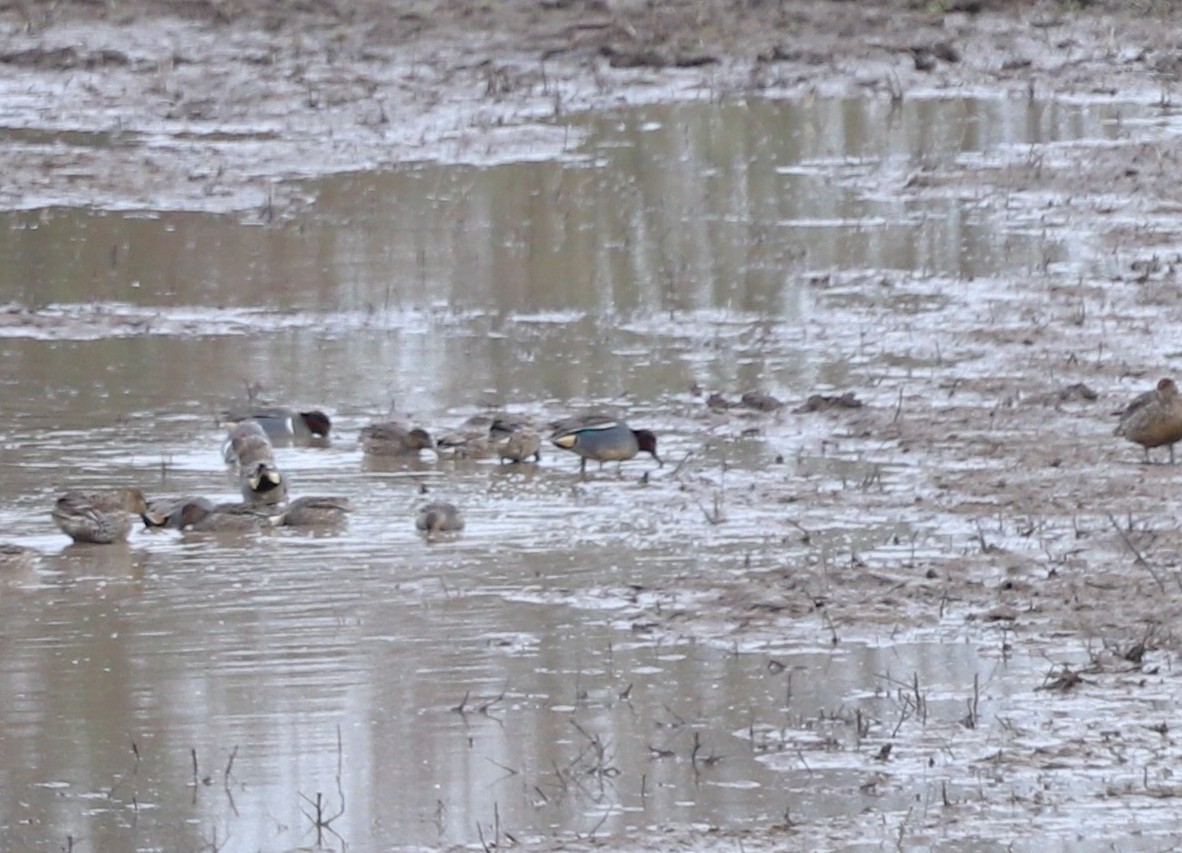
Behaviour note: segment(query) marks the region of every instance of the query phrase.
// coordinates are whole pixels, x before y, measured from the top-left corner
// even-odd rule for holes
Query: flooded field
[[[312,179],[291,189],[304,202],[269,217],[61,207],[4,213],[0,377],[7,403],[0,455],[5,538],[43,552],[35,571],[7,579],[0,600],[0,829],[10,850],[160,850],[425,849],[598,844],[615,849],[724,849],[1156,850],[1177,835],[1175,617],[1180,594],[1171,466],[1142,466],[1139,448],[1113,438],[1110,411],[1169,372],[1182,316],[1172,279],[1176,250],[1124,247],[1119,234],[1168,225],[1122,212],[1112,184],[1088,194],[1023,179],[1069,170],[1082,151],[1116,152],[1177,134],[1176,116],[1142,103],[1094,100],[816,98],[649,106],[573,119],[557,156],[490,166],[423,164]],[[276,449],[294,495],[348,495],[355,507],[343,532],[270,531],[229,536],[137,529],[127,547],[70,545],[48,516],[63,489],[135,485],[151,496],[194,494],[234,500],[217,413],[244,401],[248,386],[272,402],[323,405],[335,423],[330,446]],[[615,412],[658,433],[664,467],[645,457],[578,476],[578,458],[548,445],[538,465],[437,457],[379,463],[361,454],[358,429],[394,412],[438,434],[481,412],[501,411],[542,423],[589,409]],[[456,502],[468,518],[463,534],[428,543],[413,530],[414,508],[433,497]],[[773,412],[707,406],[707,396],[760,390],[785,403]],[[809,396],[850,393],[860,405],[810,411]],[[1104,230],[1082,220],[1104,205]]]

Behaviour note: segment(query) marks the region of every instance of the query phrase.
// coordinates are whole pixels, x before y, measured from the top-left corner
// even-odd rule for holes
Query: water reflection
[[[857,420],[711,418],[689,388],[775,388],[794,396],[865,381],[868,371],[926,369],[943,362],[913,349],[911,321],[953,302],[945,290],[966,279],[1014,273],[1066,254],[1051,238],[1009,233],[972,199],[909,197],[908,176],[935,159],[985,156],[1046,141],[1106,138],[1117,132],[1121,107],[997,102],[844,100],[648,108],[624,115],[583,119],[588,141],[572,160],[484,168],[423,166],[314,181],[312,210],[275,228],[249,227],[208,215],[53,210],[10,214],[0,232],[0,296],[14,307],[0,318],[0,379],[9,405],[0,432],[1,521],[10,537],[45,550],[39,586],[0,596],[0,791],[0,825],[16,847],[279,849],[314,844],[316,803],[328,845],[335,833],[359,849],[610,833],[669,824],[728,825],[909,809],[914,788],[865,789],[866,764],[902,711],[893,676],[915,675],[932,694],[932,714],[956,723],[975,676],[1000,672],[983,714],[1030,702],[1029,677],[1042,661],[998,661],[968,645],[831,646],[822,620],[802,621],[795,635],[743,654],[652,633],[638,600],[657,582],[828,558],[834,553],[891,554],[921,535],[918,523],[875,512],[856,497],[910,484],[908,464],[881,465]],[[347,494],[356,508],[339,536],[273,530],[228,538],[137,532],[126,548],[67,547],[47,520],[51,497],[62,489],[135,484],[154,494],[202,494],[231,501],[215,416],[254,383],[282,402],[326,405],[336,425],[331,446],[279,448],[294,494]],[[669,469],[642,481],[643,461],[579,481],[576,459],[550,451],[540,465],[362,459],[356,431],[391,410],[447,426],[488,405],[542,420],[591,407],[620,407],[660,431]],[[426,545],[412,527],[423,490],[462,505],[469,524],[462,538]],[[710,604],[689,585],[657,603],[672,611]],[[876,721],[862,731],[854,710]]]

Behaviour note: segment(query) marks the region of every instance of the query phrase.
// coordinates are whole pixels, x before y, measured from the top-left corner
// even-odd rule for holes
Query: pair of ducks
[[[651,430],[634,429],[621,420],[602,415],[584,415],[553,423],[549,439],[554,446],[574,453],[580,457],[580,474],[584,474],[588,459],[600,462],[621,462],[632,459],[642,452],[650,454],[660,465],[664,465],[657,452],[657,437]],[[444,438],[434,446],[456,450],[461,455],[483,454],[491,447],[502,461],[523,462],[532,457],[540,461],[540,438],[535,430],[524,424],[512,423],[500,418],[490,418],[486,435],[471,431],[471,427],[480,427],[482,422],[474,419],[465,425],[472,434]],[[403,456],[416,454],[421,450],[434,448],[429,434],[421,428],[409,428],[394,421],[370,425],[361,430],[361,442],[364,453],[380,456]]]

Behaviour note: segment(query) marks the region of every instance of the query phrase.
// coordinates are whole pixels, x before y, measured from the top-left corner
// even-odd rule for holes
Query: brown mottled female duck
[[[410,428],[395,422],[381,422],[364,427],[360,432],[360,440],[363,452],[377,456],[404,456],[417,455],[420,450],[432,449],[433,443],[430,435],[421,428]]]
[[[1173,379],[1163,378],[1157,384],[1156,389],[1137,396],[1120,414],[1120,421],[1114,433],[1143,446],[1146,462],[1150,462],[1149,449],[1168,445],[1171,465],[1175,462],[1173,445],[1182,439],[1182,397]]]
[[[132,514],[142,517],[148,510],[143,494],[137,489],[125,488],[113,490],[88,492],[70,491],[58,498],[52,511],[52,517],[59,528],[76,542],[100,544],[110,544],[126,540],[132,526]]]
[[[496,445],[498,456],[501,462],[522,463],[531,458],[538,463],[541,459],[540,450],[541,440],[537,431],[528,425],[516,423],[509,423],[498,420],[493,424],[493,434],[500,433],[500,438]]]

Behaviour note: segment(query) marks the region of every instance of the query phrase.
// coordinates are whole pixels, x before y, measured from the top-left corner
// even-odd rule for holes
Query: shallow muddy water
[[[971,624],[936,597],[922,626],[890,601],[895,579],[920,577],[919,560],[962,554],[981,524],[933,505],[929,462],[883,446],[880,427],[913,389],[995,373],[990,349],[970,332],[1035,271],[1077,279],[1083,239],[960,187],[917,196],[908,189],[943,162],[989,168],[1068,145],[1110,145],[1149,114],[1128,104],[853,100],[655,107],[576,121],[563,158],[482,168],[426,165],[307,182],[307,207],[263,225],[201,214],[52,209],[4,216],[0,379],[8,406],[0,434],[1,522],[8,538],[46,552],[35,576],[10,579],[1,596],[0,823],[15,849],[274,850],[322,844],[359,850],[502,843],[554,836],[626,838],[638,828],[814,824],[834,818],[876,820],[883,837],[965,851],[1006,849],[1029,815],[979,831],[927,822],[928,810],[1047,797],[1046,829],[1071,837],[1073,785],[1124,785],[1143,769],[1097,758],[1070,779],[990,775],[989,757],[1018,742],[1031,748],[1103,730],[1103,701],[1063,714],[1039,690],[1051,665],[1086,663],[1083,647],[1054,657],[1011,649],[1004,628]],[[47,515],[59,490],[134,483],[151,495],[235,496],[220,450],[219,409],[242,401],[250,383],[270,400],[324,405],[335,417],[332,446],[277,448],[294,494],[347,494],[355,506],[345,531],[315,535],[288,530],[228,537],[138,530],[127,547],[68,546]],[[540,421],[601,407],[659,432],[664,468],[645,457],[578,478],[576,458],[547,447],[538,466],[440,459],[375,464],[356,447],[357,429],[393,409],[438,433],[492,406]],[[728,613],[710,630],[713,588],[747,576],[782,577],[780,598],[751,601],[750,612],[801,607],[806,613],[776,636],[734,630]],[[844,413],[709,413],[703,393],[766,390],[795,406],[812,394],[854,391],[868,407]],[[469,523],[460,536],[427,544],[411,527],[423,490],[461,505]],[[840,608],[843,578],[871,562],[882,585],[864,619]],[[1176,821],[1151,810],[1136,817],[1147,844]],[[1164,688],[1144,711],[1147,727],[1174,701]]]

